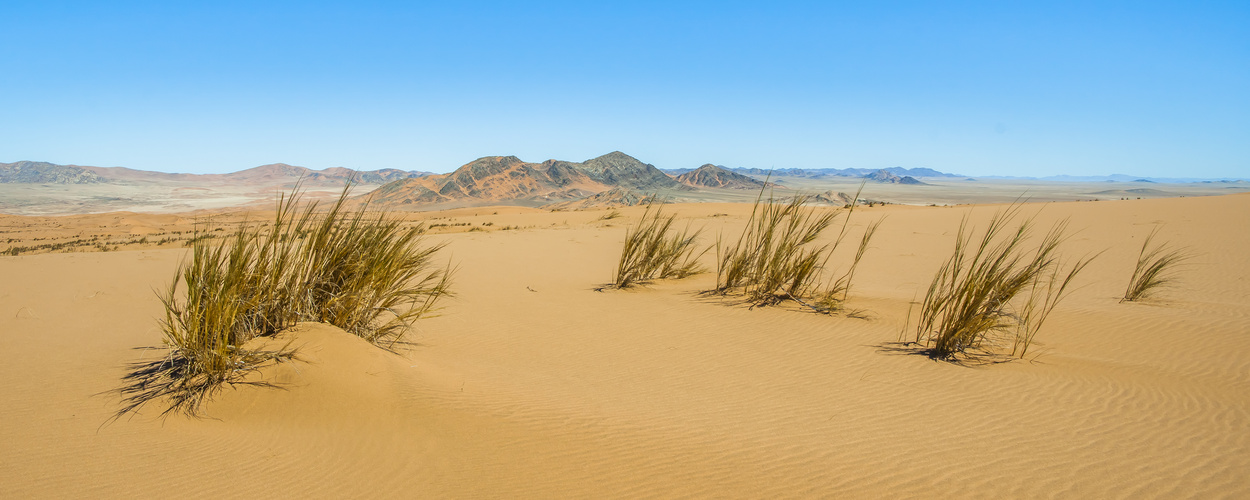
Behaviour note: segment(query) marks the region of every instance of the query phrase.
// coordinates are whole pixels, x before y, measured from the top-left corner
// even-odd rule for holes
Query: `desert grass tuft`
[[[617,210],[613,209],[598,218],[597,220],[611,220],[622,217],[622,214]]]
[[[921,304],[915,343],[926,347],[928,354],[935,359],[956,360],[993,355],[993,345],[1002,339],[1012,341],[1012,355],[1023,357],[1050,313],[1066,295],[1073,280],[1093,258],[1078,259],[1066,266],[1059,252],[1060,245],[1066,240],[1067,220],[1055,224],[1035,247],[1029,244],[1034,218],[1023,219],[1012,231],[1006,231],[1021,209],[1019,202],[992,217],[986,230],[976,239],[966,217],[961,224],[953,253],[935,275]]]
[[[332,324],[389,350],[401,338],[412,322],[431,313],[440,299],[449,294],[452,269],[436,266],[432,258],[445,246],[441,244],[423,246],[424,225],[407,228],[384,212],[369,215],[367,202],[357,211],[345,211],[346,190],[325,214],[316,214],[311,206],[301,219],[309,229],[305,240],[298,248],[299,278],[302,288],[296,307],[304,319]]]
[[[136,364],[119,390],[123,404],[116,417],[135,411],[152,400],[163,399],[169,404],[161,415],[177,412],[195,415],[201,405],[225,384],[241,383],[246,373],[266,364],[291,360],[297,355],[289,346],[275,350],[255,350],[244,347],[253,338],[271,336],[301,320],[327,322],[390,350],[413,321],[432,312],[437,301],[449,294],[451,270],[434,264],[433,256],[443,245],[423,245],[424,225],[405,229],[385,213],[367,214],[368,203],[356,211],[345,210],[350,183],[327,211],[319,211],[315,202],[300,208],[300,190],[280,197],[272,224],[241,224],[231,237],[215,239],[199,237],[208,230],[196,229],[190,262],[181,265],[169,286],[158,294],[166,312],[160,324],[168,354],[160,361]]]
[[[842,213],[841,209],[822,211],[805,205],[810,196],[795,195],[787,202],[779,202],[770,195],[765,201],[763,188],[755,202],[749,221],[737,240],[731,246],[719,237],[717,243],[717,287],[713,292],[723,295],[740,294],[754,306],[773,305],[790,299],[820,312],[831,312],[838,309],[847,297],[854,273],[881,221],[870,224],[861,239],[859,250],[847,271],[830,285],[823,278],[829,259],[847,234],[849,219],[855,208],[853,203],[846,212],[841,229],[832,242],[821,244],[816,242]]]
[[[652,197],[638,223],[627,230],[626,239],[611,287],[626,288],[658,279],[683,278],[707,271],[697,261],[707,250],[696,252],[696,242],[702,230],[691,232],[689,225],[681,230],[674,229],[676,215],[664,216],[662,204]]]
[[[1176,280],[1177,269],[1182,263],[1190,258],[1190,254],[1184,249],[1178,248],[1169,248],[1168,244],[1164,243],[1151,247],[1152,242],[1160,230],[1161,226],[1156,226],[1145,239],[1138,257],[1135,268],[1123,297],[1120,302],[1141,300],[1150,297],[1161,289],[1173,285]]]

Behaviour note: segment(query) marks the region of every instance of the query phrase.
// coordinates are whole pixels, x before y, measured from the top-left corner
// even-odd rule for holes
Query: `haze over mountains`
[[[631,205],[645,202],[651,194],[672,201],[751,201],[767,180],[783,197],[802,192],[822,194],[811,201],[843,205],[842,192],[854,190],[854,185],[866,181],[876,186],[865,191],[878,201],[919,204],[958,203],[991,189],[1026,192],[1053,200],[1111,197],[1160,197],[1207,194],[1231,190],[1246,190],[1245,181],[1214,181],[1172,185],[1144,191],[1139,188],[1151,178],[1115,178],[1131,181],[1123,188],[1092,184],[1100,177],[1071,178],[1072,182],[1052,182],[1046,189],[1035,183],[1046,181],[981,178],[984,182],[926,168],[846,169],[788,169],[728,168],[707,163],[695,169],[662,170],[619,151],[578,162],[553,159],[537,163],[524,161],[515,156],[482,157],[445,174],[388,169],[363,171],[337,167],[318,170],[277,163],[225,174],[188,174],[144,171],[126,168],[67,165],[27,161],[0,164],[0,210],[9,213],[86,213],[116,210],[150,210],[171,211],[268,203],[277,192],[288,190],[301,179],[311,196],[320,197],[335,193],[351,178],[361,186],[355,193],[372,196],[374,204],[404,209],[428,210],[468,206],[511,205],[565,209]]]
[[[758,190],[766,185],[758,177],[769,173],[759,169],[734,169],[708,164],[672,175],[622,152],[617,151],[580,162],[549,160],[539,163],[524,162],[515,156],[489,156],[472,161],[447,174],[435,174],[392,169],[361,171],[338,167],[316,170],[280,163],[266,165],[228,174],[187,174],[144,171],[125,168],[69,165],[24,161],[0,165],[0,182],[34,184],[167,183],[189,185],[197,182],[265,186],[282,186],[301,180],[307,185],[341,184],[353,179],[360,184],[382,186],[372,193],[375,203],[386,205],[476,204],[494,202],[515,202],[539,205],[587,199],[586,203],[633,203],[655,193],[671,194],[709,189]],[[830,175],[862,177],[874,182],[912,184],[924,184],[908,176],[900,177],[888,171],[860,171],[827,169],[813,172],[785,169],[773,174],[807,177]],[[899,169],[898,172],[945,176],[949,175],[927,169]]]
[[[882,169],[862,168],[817,168],[813,169],[793,168],[763,169],[759,168],[731,167],[719,166],[721,168],[741,174],[758,176],[771,175],[775,176],[812,178],[827,177],[865,177],[880,171],[884,171],[897,176],[948,178],[962,178],[967,176],[957,174],[947,173],[924,167],[916,168],[890,167]],[[673,174],[683,174],[694,169],[667,169],[663,171]]]
[[[431,175],[401,180],[386,184],[373,193],[373,202],[385,205],[439,204],[462,202],[527,202],[533,204],[551,204],[555,207],[582,207],[639,203],[648,193],[669,196],[683,192],[709,189],[758,190],[766,186],[764,181],[710,163],[674,176],[624,153],[617,151],[581,162],[550,160],[540,163],[525,162],[514,156],[496,156],[480,158],[444,175]],[[911,177],[900,177],[882,170],[861,177],[872,182],[921,185],[925,184]]]
[[[354,175],[361,184],[378,184],[405,179],[436,175],[429,172],[392,169],[362,170],[334,167],[318,170],[281,163],[269,164],[227,174],[196,174],[138,170],[122,167],[105,167],[74,165],[63,165],[37,161],[20,161],[11,163],[0,163],[0,183],[83,184],[107,182],[144,182],[210,180],[221,180],[246,182],[297,179],[301,177],[310,182],[343,182]],[[768,169],[734,167],[706,164],[697,168],[665,169],[639,167],[646,164],[618,151],[579,163],[552,159],[541,163],[527,163],[513,156],[484,157],[459,168],[452,175],[468,167],[476,173],[482,173],[495,169],[489,163],[496,161],[511,165],[524,163],[536,171],[550,171],[551,181],[557,184],[575,184],[580,177],[568,169],[581,170],[593,181],[601,184],[639,189],[650,189],[660,187],[676,188],[676,184],[667,181],[664,177],[681,179],[682,175],[702,169],[705,173],[696,175],[706,179],[708,170],[714,168],[737,174],[729,184],[719,186],[717,180],[708,185],[699,180],[693,184],[709,187],[744,187],[752,184],[749,176],[799,177],[814,178],[826,176],[865,177],[875,173],[878,169],[847,168],[803,169],[794,168]],[[881,170],[900,177],[965,177],[925,168],[890,167]],[[457,182],[463,186],[467,179],[460,175]],[[715,174],[715,178],[732,178],[723,174]]]
[[[64,184],[87,184],[108,182],[97,174],[85,168],[71,165],[58,165],[45,162],[20,161],[12,163],[0,163],[0,183]]]
[[[378,184],[406,178],[429,175],[429,172],[414,172],[392,169],[360,171],[339,167],[333,167],[319,170],[279,163],[264,165],[228,174],[202,174],[172,173],[138,170],[121,167],[105,167],[51,164],[47,162],[21,161],[12,163],[0,163],[0,183],[89,184],[111,182],[148,182],[205,180],[210,181],[261,182],[275,181],[282,182],[303,178],[305,182],[318,183],[328,182],[340,184],[352,178],[363,184]]]

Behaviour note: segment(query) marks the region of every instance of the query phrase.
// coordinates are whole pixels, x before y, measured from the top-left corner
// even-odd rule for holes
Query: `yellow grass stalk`
[[[626,239],[611,287],[625,288],[659,279],[688,277],[706,271],[697,261],[707,250],[696,252],[695,244],[702,230],[691,232],[689,226],[679,231],[674,228],[676,215],[663,216],[662,205],[653,195],[637,225],[627,229]]]
[[[1125,292],[1120,302],[1141,300],[1150,297],[1161,289],[1173,285],[1176,280],[1177,268],[1192,256],[1184,249],[1169,249],[1168,244],[1164,243],[1151,247],[1151,243],[1162,227],[1156,226],[1146,238],[1142,246],[1135,268]]]
[[[931,357],[947,360],[992,354],[986,345],[1001,336],[1014,334],[1013,355],[1023,356],[1049,314],[1068,292],[1071,282],[1093,258],[1080,258],[1070,266],[1065,266],[1057,250],[1066,238],[1067,220],[1056,223],[1035,247],[1028,244],[1033,218],[1025,219],[1010,232],[1003,234],[1022,206],[1018,203],[992,217],[987,228],[980,238],[975,238],[966,217],[961,223],[953,253],[935,274],[921,305],[915,342],[926,347]]]
[[[822,211],[805,205],[810,196],[796,195],[783,204],[771,196],[764,200],[765,187],[757,197],[749,221],[732,247],[717,237],[717,287],[713,292],[721,294],[741,294],[754,306],[770,305],[792,300],[821,312],[835,311],[845,299],[855,270],[881,220],[870,225],[861,239],[859,251],[846,273],[833,284],[826,285],[822,277],[831,256],[846,236],[850,217],[857,204],[853,202],[845,217],[839,235],[830,243],[818,244],[817,240],[842,213],[841,209]],[[863,188],[862,183],[855,197],[857,201]]]
[[[318,211],[316,202],[297,212],[301,190],[280,196],[272,225],[242,224],[231,237],[217,240],[200,237],[201,229],[196,230],[190,262],[181,264],[168,288],[158,294],[166,310],[161,326],[168,354],[163,360],[136,364],[119,391],[123,404],[116,417],[133,412],[152,400],[165,398],[169,404],[162,414],[181,412],[194,415],[204,401],[224,384],[241,383],[242,375],[265,364],[293,359],[295,352],[289,348],[267,351],[245,349],[244,344],[256,337],[271,336],[302,319],[330,323],[389,350],[404,334],[411,322],[433,311],[436,301],[449,294],[451,270],[434,265],[432,258],[444,246],[423,244],[424,225],[406,229],[382,212],[367,216],[368,203],[358,211],[345,210],[350,191],[349,183],[327,212]]]

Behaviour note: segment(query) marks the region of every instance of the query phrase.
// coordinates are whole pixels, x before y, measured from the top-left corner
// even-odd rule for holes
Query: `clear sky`
[[[0,3],[0,162],[26,160],[184,172],[228,172],[277,161],[310,167],[393,168],[446,172],[483,155],[514,155],[531,162],[552,158],[579,161],[618,149],[662,168],[696,167],[704,163],[767,168],[925,167],[971,175],[1129,174],[1147,176],[1250,177],[1250,1],[1106,2],[566,2],[72,2],[8,0]]]

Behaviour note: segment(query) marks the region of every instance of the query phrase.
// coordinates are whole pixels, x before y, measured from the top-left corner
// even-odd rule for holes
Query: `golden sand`
[[[259,374],[284,389],[228,388],[204,408],[208,419],[157,418],[158,406],[105,426],[118,401],[101,393],[117,387],[128,363],[157,357],[160,339],[156,319],[163,309],[153,290],[166,285],[186,251],[181,243],[121,245],[122,251],[0,256],[0,497],[467,498],[1061,497],[1065,498],[1250,497],[1250,194],[1213,197],[1029,204],[1042,226],[1068,216],[1076,233],[1065,248],[1072,257],[1103,251],[1045,325],[1027,360],[970,368],[882,349],[897,339],[911,300],[918,299],[951,247],[962,216],[983,224],[998,207],[876,207],[855,212],[853,228],[888,215],[858,272],[849,304],[867,317],[823,316],[784,306],[751,309],[698,295],[716,281],[711,273],[627,291],[593,291],[611,278],[627,225],[643,212],[639,207],[623,209],[621,219],[597,220],[604,211],[552,212],[520,208],[464,209],[413,215],[431,222],[470,222],[434,231],[459,269],[456,292],[439,317],[418,322],[411,348],[395,356],[331,327],[307,323],[283,335],[302,346],[304,362],[280,365]],[[159,234],[191,227],[193,216],[107,215],[60,218],[3,217],[0,226],[28,246],[41,234]],[[1156,224],[1164,224],[1159,237],[1196,252],[1179,285],[1147,303],[1118,303],[1143,239]],[[749,204],[684,204],[670,209],[707,228],[706,245],[722,229],[733,235],[749,216]]]

